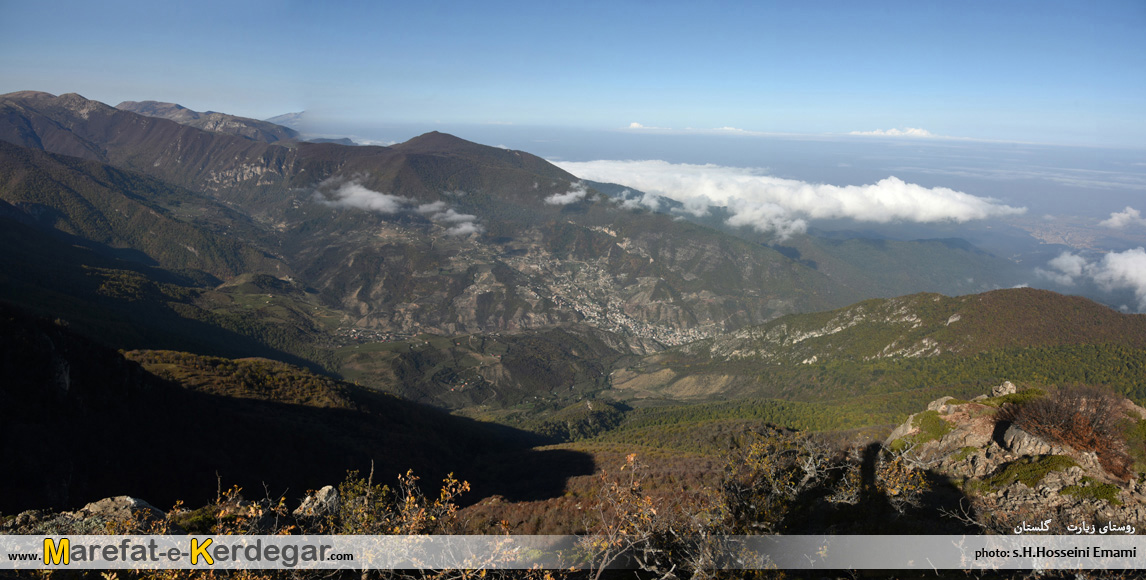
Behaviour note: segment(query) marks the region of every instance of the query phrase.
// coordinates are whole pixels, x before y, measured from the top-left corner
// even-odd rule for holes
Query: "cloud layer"
[[[757,170],[712,165],[674,164],[663,161],[601,161],[555,163],[563,169],[585,179],[623,184],[645,192],[678,200],[684,204],[684,211],[698,216],[705,215],[711,206],[725,206],[733,214],[728,223],[735,226],[747,226],[763,232],[772,232],[782,237],[806,231],[806,219],[835,219],[844,218],[881,223],[896,221],[925,222],[953,221],[957,222],[1024,213],[1025,209],[1003,205],[992,199],[979,197],[942,187],[928,188],[889,177],[874,184],[841,186],[811,183],[769,176]]]
[[[1078,282],[1089,278],[1104,291],[1129,290],[1133,291],[1138,302],[1137,307],[1140,312],[1146,311],[1146,248],[1139,247],[1122,252],[1111,252],[1104,255],[1101,260],[1090,262],[1083,257],[1069,252],[1064,252],[1048,263],[1049,269],[1036,269],[1036,273],[1041,277],[1062,285],[1072,286]]]
[[[1138,210],[1128,206],[1122,212],[1112,212],[1110,218],[1101,222],[1100,225],[1109,228],[1120,229],[1130,225],[1142,226],[1146,226],[1146,218],[1143,218]]]
[[[853,131],[848,134],[852,135],[879,136],[908,137],[937,137],[931,132],[921,128],[907,128],[903,129],[891,128],[893,129],[883,130],[878,129],[873,131]]]
[[[409,212],[427,215],[431,221],[447,227],[446,235],[465,235],[484,232],[484,227],[477,223],[477,217],[470,214],[462,214],[451,208],[442,200],[419,205],[417,201],[409,198],[370,190],[356,181],[342,183],[328,198],[316,193],[319,202],[329,206],[361,209],[384,214],[395,214],[401,212]]]

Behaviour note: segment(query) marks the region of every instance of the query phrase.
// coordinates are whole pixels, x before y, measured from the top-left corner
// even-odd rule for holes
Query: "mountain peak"
[[[101,102],[89,99],[77,93],[65,93],[57,96],[50,93],[39,91],[19,91],[0,95],[0,99],[12,101],[49,101],[51,106],[58,106],[78,112],[89,112],[96,109],[111,109],[111,107]]]
[[[42,99],[49,98],[53,99],[57,96],[50,93],[39,91],[32,91],[18,91],[0,95],[0,98],[23,99]]]
[[[193,120],[200,118],[201,114],[175,103],[147,100],[145,101],[124,101],[115,106],[116,109],[132,112],[148,116],[166,118],[182,122],[181,119]]]
[[[436,131],[432,131],[413,138],[403,143],[393,146],[396,148],[408,152],[429,153],[448,152],[466,149],[475,150],[498,149],[469,141],[450,134]]]
[[[96,100],[89,99],[77,93],[65,93],[55,98],[54,104],[67,109],[87,120],[94,113],[98,113],[103,116],[115,111],[113,108],[106,104]]]
[[[454,135],[437,131],[431,131],[389,148],[405,155],[422,155],[456,159],[481,166],[496,165],[550,178],[566,184],[578,181],[577,177],[553,165],[541,158],[522,151],[512,150],[502,147],[484,145],[463,139]],[[532,177],[527,179],[523,177],[523,183],[537,181]]]
[[[306,116],[306,111],[301,111],[299,112],[292,112],[274,116],[269,118],[263,119],[264,121],[289,128],[296,129],[303,123]]]

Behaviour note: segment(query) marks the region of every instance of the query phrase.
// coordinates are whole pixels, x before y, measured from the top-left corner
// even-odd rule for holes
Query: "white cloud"
[[[1049,262],[1048,265],[1073,278],[1081,277],[1087,268],[1087,261],[1081,256],[1072,254],[1069,252],[1064,252]]]
[[[1073,285],[1078,279],[1087,278],[1093,280],[1103,291],[1132,290],[1138,300],[1138,311],[1146,311],[1146,248],[1139,247],[1122,252],[1111,252],[1104,255],[1101,260],[1090,262],[1081,256],[1064,252],[1047,264],[1054,270],[1035,269],[1039,276],[1063,285]]]
[[[463,222],[446,230],[446,234],[454,236],[466,235],[485,232],[485,230],[482,225],[471,222]]]
[[[457,212],[451,208],[444,212],[438,213],[432,216],[431,219],[436,222],[455,223],[473,222],[478,219],[475,215],[467,214],[462,214]]]
[[[329,205],[356,208],[387,214],[397,213],[415,202],[413,200],[405,197],[373,191],[354,181],[343,184],[333,192],[333,199],[322,199],[322,203]]]
[[[430,214],[440,212],[446,209],[447,205],[443,200],[430,203],[424,204],[418,206],[415,211],[421,214]]]
[[[1110,218],[1101,222],[1100,225],[1105,227],[1119,229],[1123,228],[1130,225],[1146,226],[1146,218],[1143,218],[1138,210],[1128,206],[1123,211],[1111,213]]]
[[[626,209],[633,209],[646,208],[652,211],[659,211],[662,205],[662,197],[649,193],[644,193],[637,198],[630,190],[626,189],[621,194],[622,201],[620,206]],[[628,197],[633,194],[635,197]]]
[[[901,129],[894,128],[886,130],[882,130],[878,129],[873,131],[853,131],[848,134],[852,135],[875,136],[910,137],[938,137],[929,131],[921,128],[909,128]]]
[[[573,184],[570,190],[563,194],[554,194],[545,198],[545,203],[552,205],[565,205],[577,202],[585,198],[588,193],[587,187],[580,181]]]
[[[650,126],[644,125],[638,122],[632,122],[624,129],[635,130],[644,130],[667,131],[671,131],[671,129],[663,127]]]
[[[1061,286],[1073,286],[1075,282],[1074,278],[1070,277],[1069,275],[1041,268],[1035,268],[1034,272],[1039,277]]]
[[[1140,247],[1119,253],[1112,252],[1105,255],[1101,261],[1095,264],[1092,275],[1096,283],[1106,291],[1125,289],[1133,290],[1138,301],[1139,311],[1146,311],[1146,249]]]
[[[386,214],[393,214],[401,212],[411,212],[429,216],[430,221],[450,226],[445,233],[449,235],[461,235],[484,232],[484,227],[477,223],[477,216],[458,212],[441,200],[419,205],[416,200],[400,196],[370,190],[357,181],[351,181],[342,184],[327,197],[315,193],[319,202],[330,206],[360,209]],[[465,194],[458,192],[446,192],[450,195],[460,196]]]
[[[674,133],[691,134],[717,135],[730,136],[728,135],[742,136],[767,137],[820,138],[820,135],[770,132],[762,131],[749,130],[731,126],[721,126],[723,127],[705,128],[698,128],[688,127],[679,131],[673,131]]]
[[[447,235],[466,235],[476,233],[481,233],[485,231],[483,226],[477,223],[477,216],[470,214],[462,214],[451,208],[443,212],[437,213],[431,216],[430,219],[437,223],[450,225],[446,232]]]
[[[786,239],[792,235],[804,233],[808,226],[804,219],[794,218],[787,209],[776,203],[766,202],[762,203],[750,203],[736,204],[733,215],[726,222],[733,226],[750,227],[762,232],[773,232],[779,239]]]
[[[563,169],[585,179],[623,184],[650,193],[678,200],[684,204],[683,211],[699,216],[707,214],[709,206],[722,205],[732,212],[730,225],[749,226],[763,232],[773,232],[783,237],[806,230],[806,219],[831,219],[844,218],[881,223],[894,221],[931,222],[949,221],[960,222],[1025,212],[1025,208],[1010,207],[994,200],[940,187],[930,188],[904,182],[896,177],[888,177],[874,184],[841,186],[811,183],[769,176],[758,170],[711,165],[675,164],[657,160],[641,161],[600,161],[584,162],[554,162]]]
[[[1035,273],[1040,277],[1062,286],[1073,286],[1078,278],[1083,276],[1088,266],[1086,259],[1080,256],[1065,251],[1057,257],[1049,261],[1048,265],[1051,269],[1036,268]]]
[[[388,147],[397,144],[397,141],[389,140],[379,140],[360,137],[352,135],[348,137],[354,142],[359,145],[372,146],[383,146]],[[347,136],[337,135],[339,136],[330,136],[327,138],[342,138]]]

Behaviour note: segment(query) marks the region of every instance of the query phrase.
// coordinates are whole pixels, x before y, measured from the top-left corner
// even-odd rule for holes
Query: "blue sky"
[[[1146,148],[1146,2],[906,2],[902,3],[806,2],[765,3],[447,2],[293,3],[287,2],[111,3],[4,2],[0,4],[0,92],[29,89],[79,93],[114,105],[122,100],[155,99],[260,118],[305,109],[330,120],[415,124],[502,124],[613,130],[635,123],[679,131],[731,127],[751,131],[812,134],[919,128],[936,135],[995,140]]]

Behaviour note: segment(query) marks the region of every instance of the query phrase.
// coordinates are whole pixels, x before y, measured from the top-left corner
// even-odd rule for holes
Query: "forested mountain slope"
[[[924,294],[866,301],[838,310],[790,316],[654,354],[613,376],[616,397],[663,397],[691,399],[718,396],[779,396],[801,400],[831,399],[866,394],[930,388],[948,384],[980,387],[993,381],[1011,380],[1037,384],[1070,383],[1107,384],[1127,395],[1146,398],[1146,387],[1141,374],[1146,362],[1146,315],[1121,313],[1089,300],[1036,289],[1019,288],[955,297]]]

